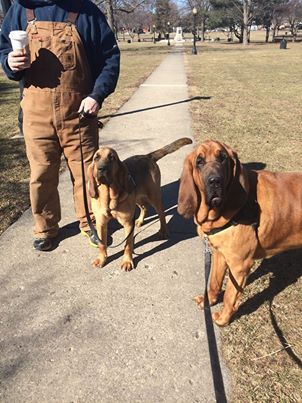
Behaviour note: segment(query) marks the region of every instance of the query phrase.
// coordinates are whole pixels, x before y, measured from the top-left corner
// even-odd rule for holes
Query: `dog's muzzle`
[[[97,179],[99,182],[100,183],[108,184],[108,179],[109,181],[108,174],[108,167],[105,165],[100,165],[98,166],[97,167]]]
[[[206,201],[210,208],[217,208],[221,207],[223,200],[223,178],[220,176],[215,175],[208,177],[208,178],[206,182]]]

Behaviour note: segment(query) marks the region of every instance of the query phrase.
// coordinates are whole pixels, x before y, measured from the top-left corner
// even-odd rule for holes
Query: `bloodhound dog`
[[[161,179],[160,169],[156,161],[186,145],[193,142],[188,138],[181,138],[162,148],[145,155],[139,155],[133,156],[123,161],[120,160],[117,153],[114,149],[107,147],[100,148],[95,154],[92,162],[87,169],[89,194],[91,198],[91,206],[95,217],[98,236],[102,242],[99,246],[99,257],[92,262],[94,267],[104,266],[107,258],[107,224],[114,217],[125,229],[126,241],[121,268],[129,272],[133,267],[133,240],[134,220],[136,205],[140,207],[140,214],[135,223],[138,228],[142,225],[147,211],[147,204],[152,205],[158,214],[160,221],[160,229],[159,234],[162,239],[166,238],[168,234],[164,211],[162,205],[160,185]]]
[[[187,219],[193,217],[197,227],[197,231],[200,236],[207,236],[212,250],[212,263],[208,295],[209,301],[211,305],[215,304],[220,293],[226,270],[229,269],[229,278],[226,284],[222,311],[212,313],[213,321],[220,326],[227,325],[239,305],[239,300],[254,260],[269,257],[284,251],[302,247],[302,173],[275,173],[264,170],[262,171],[248,170],[241,164],[235,151],[226,145],[216,141],[207,140],[195,148],[185,159],[180,184],[178,200],[178,212]],[[194,298],[196,302],[202,309],[204,304],[204,297],[200,295]]]

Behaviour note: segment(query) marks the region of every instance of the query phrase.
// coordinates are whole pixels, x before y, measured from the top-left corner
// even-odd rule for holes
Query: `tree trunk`
[[[244,0],[243,3],[243,45],[248,45],[248,38],[249,22],[250,8],[251,4],[251,0]]]
[[[275,40],[275,38],[277,31],[278,28],[277,25],[273,25],[272,40],[273,43]]]
[[[269,39],[270,28],[268,25],[266,28],[265,42],[268,43]]]
[[[1,0],[1,4],[4,15],[6,15],[7,12],[11,5],[11,0]]]
[[[204,42],[204,38],[205,26],[205,22],[203,18],[201,20],[200,30],[201,32],[200,38],[201,42]]]
[[[113,9],[112,0],[106,0],[105,7],[107,20],[110,27],[114,32],[114,26],[115,26],[114,22],[114,18]]]

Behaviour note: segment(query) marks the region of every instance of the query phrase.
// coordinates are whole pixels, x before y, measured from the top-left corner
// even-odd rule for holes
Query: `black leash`
[[[91,116],[92,115],[86,113],[82,110],[79,114],[79,141],[80,145],[81,165],[82,181],[83,195],[84,207],[88,225],[98,245],[104,245],[102,241],[99,237],[97,231],[92,222],[88,206],[88,201],[87,196],[86,185],[85,170],[83,152],[82,145],[81,124],[81,120],[84,118],[90,118]],[[115,248],[123,244],[131,235],[134,231],[135,225],[135,220],[134,218],[132,225],[130,233],[129,233],[125,239],[124,239],[119,243],[115,245],[107,246],[107,248]]]
[[[81,165],[82,181],[83,193],[83,197],[85,212],[87,220],[87,222],[92,233],[95,238],[98,245],[103,245],[103,243],[100,239],[94,226],[91,219],[89,210],[88,205],[87,195],[86,188],[86,184],[85,171],[83,153],[82,143],[81,128],[81,121],[82,119],[90,116],[91,115],[87,114],[83,111],[79,113],[79,141],[80,145]]]
[[[211,252],[208,241],[208,237],[206,235],[204,238],[204,249],[205,271],[205,281],[204,304],[204,312],[208,345],[211,366],[212,376],[216,401],[218,403],[223,403],[227,402],[222,373],[220,365],[218,349],[215,334],[211,313],[211,311],[208,296],[208,283],[210,274],[211,266]]]

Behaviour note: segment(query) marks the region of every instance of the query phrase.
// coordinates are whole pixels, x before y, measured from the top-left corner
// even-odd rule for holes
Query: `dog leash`
[[[83,198],[86,217],[88,225],[92,233],[95,238],[98,245],[104,245],[102,241],[99,237],[97,231],[92,222],[88,206],[88,201],[87,196],[86,185],[85,170],[83,153],[82,140],[81,127],[81,123],[82,119],[87,118],[93,117],[82,110],[79,114],[79,142],[80,146],[81,166],[82,180]],[[131,230],[127,237],[117,244],[113,245],[107,246],[107,248],[115,248],[123,244],[131,235],[134,231],[135,225],[135,218],[132,224]]]
[[[82,110],[79,114],[79,141],[80,145],[81,167],[82,179],[83,197],[84,205],[87,222],[92,233],[95,238],[98,245],[103,245],[103,243],[100,239],[94,226],[91,219],[88,206],[88,201],[87,196],[86,185],[85,170],[83,152],[82,142],[81,127],[81,122],[83,118],[88,118],[92,115],[90,115],[86,113]]]
[[[212,376],[214,387],[215,398],[217,403],[225,403],[227,402],[225,390],[221,368],[219,359],[219,355],[214,328],[211,314],[211,310],[209,302],[208,293],[208,283],[210,275],[211,265],[211,250],[209,246],[208,236],[204,236],[204,250],[205,272],[205,281],[204,304],[204,313],[208,345],[211,366]]]

